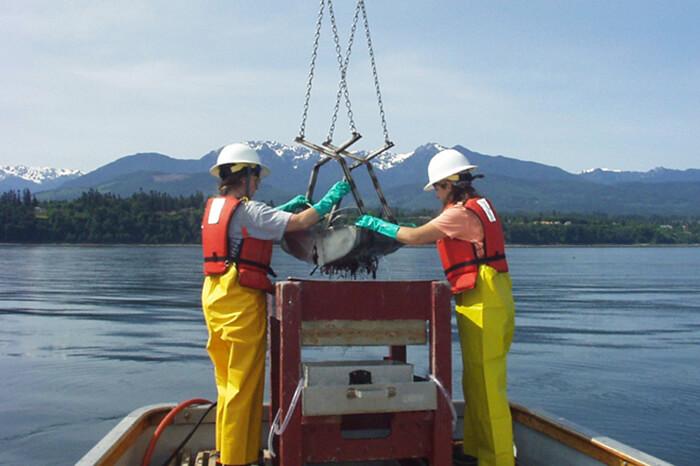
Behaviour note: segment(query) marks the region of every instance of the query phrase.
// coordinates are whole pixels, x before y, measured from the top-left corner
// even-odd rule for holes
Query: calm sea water
[[[70,246],[0,246],[0,465],[61,465],[74,463],[127,413],[143,405],[201,397],[212,399],[215,395],[211,365],[204,349],[206,334],[198,302],[201,282],[198,247]],[[509,254],[517,306],[516,333],[509,360],[509,391],[511,399],[532,408],[539,408],[679,465],[695,465],[700,455],[700,248],[511,248]],[[382,260],[378,279],[434,279],[441,276],[435,251],[431,248],[403,249]],[[276,250],[274,267],[280,276],[308,276],[310,267]],[[307,359],[336,359],[340,357],[365,357],[372,349],[306,351]],[[423,348],[408,351],[418,373],[425,372]],[[455,381],[459,382],[459,347],[455,347]]]

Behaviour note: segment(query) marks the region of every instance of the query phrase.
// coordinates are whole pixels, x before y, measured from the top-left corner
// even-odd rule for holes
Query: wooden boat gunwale
[[[533,451],[543,448],[562,449],[555,454],[567,456],[566,464],[583,465],[671,466],[671,464],[627,445],[539,409],[530,409],[516,403],[511,403],[515,437],[518,448],[518,462],[519,466],[559,464],[543,458],[532,458]],[[142,455],[155,428],[176,404],[172,403],[164,403],[141,407],[131,412],[122,420],[76,463],[79,466],[95,466],[129,464],[119,460],[128,454],[133,456],[135,452]],[[207,408],[201,405],[189,407],[175,417],[172,426],[178,429],[178,433],[189,429],[196,423]],[[455,440],[461,440],[462,432],[461,422],[464,409],[464,401],[455,401],[455,408],[460,418],[455,433]],[[265,409],[263,419],[263,435],[266,439],[269,424],[268,409]],[[211,430],[215,421],[215,412],[211,411],[203,421]],[[170,439],[169,445],[177,444],[183,436],[177,435],[175,439]],[[529,441],[537,442],[537,448],[528,448]],[[166,445],[162,444],[159,449],[167,449]],[[190,441],[196,444],[196,437]]]
[[[511,412],[515,429],[520,425],[546,436],[606,465],[653,466],[673,466],[669,463],[623,443],[576,424],[562,417],[556,416],[541,409],[530,409],[517,403],[511,402]],[[518,444],[516,435],[516,446]]]

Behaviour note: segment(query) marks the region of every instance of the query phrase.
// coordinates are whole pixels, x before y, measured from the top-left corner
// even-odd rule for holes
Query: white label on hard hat
[[[223,208],[225,204],[225,198],[215,198],[212,202],[207,221],[208,224],[218,224]]]
[[[490,222],[492,223],[496,222],[496,217],[489,204],[487,200],[483,198],[477,200],[477,204],[480,206],[487,216]]]

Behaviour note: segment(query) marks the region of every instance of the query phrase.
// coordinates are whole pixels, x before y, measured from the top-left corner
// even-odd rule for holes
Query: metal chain
[[[312,52],[310,68],[306,86],[305,102],[304,103],[302,119],[299,132],[299,137],[303,139],[305,135],[305,131],[308,114],[313,81],[314,75],[315,65],[318,53],[318,48],[325,4],[325,0],[320,0],[320,6],[317,20]]]
[[[356,7],[351,28],[350,36],[346,53],[345,62],[342,76],[344,85],[344,99],[348,114],[348,118],[350,122],[350,129],[353,134],[357,132],[354,121],[352,117],[351,103],[349,94],[349,90],[347,82],[347,72],[349,64],[351,52],[357,26],[360,11],[359,4]]]
[[[354,116],[351,108],[351,104],[347,82],[347,70],[349,62],[360,10],[359,1],[356,8],[346,51],[345,58],[343,58],[338,31],[333,8],[332,0],[328,0],[329,14],[340,72],[340,80],[330,127],[326,140],[328,142],[332,142],[338,115],[341,95],[345,97],[345,103],[347,110],[350,129],[353,134],[357,132],[354,120]]]
[[[347,81],[347,71],[356,30],[359,13],[362,13],[365,32],[375,88],[384,138],[386,143],[390,143],[390,139],[383,104],[375,58],[364,0],[358,0],[353,20],[345,57],[343,57],[332,1],[327,0],[329,13],[337,57],[341,76],[327,141],[331,142],[334,134],[340,103],[340,96],[343,95],[348,115],[349,124],[351,132],[356,133],[357,131],[352,110]],[[309,73],[306,85],[306,91],[302,119],[299,132],[299,138],[304,138],[309,109],[316,62],[318,55],[318,49],[326,0],[320,0]]]
[[[373,76],[382,126],[386,144],[390,142],[387,126],[386,117],[383,106],[383,102],[380,89],[379,81],[374,54],[367,15],[364,0],[358,0],[358,4],[361,8],[364,22],[365,36],[366,34],[368,48],[372,69]]]

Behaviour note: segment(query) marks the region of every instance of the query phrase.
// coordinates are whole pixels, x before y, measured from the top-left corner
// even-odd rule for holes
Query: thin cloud
[[[700,119],[700,71],[698,30],[692,19],[697,8],[688,3],[662,7],[625,1],[609,4],[533,2],[504,9],[488,4],[452,1],[436,6],[410,0],[400,12],[387,1],[368,4],[389,130],[401,153],[430,140],[466,145],[481,152],[513,155],[573,170],[599,165],[626,168],[633,159],[637,169],[664,164],[677,169],[697,165],[694,130]],[[35,163],[89,169],[129,152],[153,150],[174,154],[202,154],[212,148],[237,139],[277,139],[287,142],[299,127],[317,4],[216,1],[201,3],[183,1],[67,2],[29,0],[0,4],[0,42],[11,45],[0,48],[0,164]],[[336,57],[326,21],[322,34],[308,125],[312,137],[325,138],[338,84]],[[349,78],[354,114],[369,146],[382,136],[363,34],[357,35]],[[336,10],[342,41],[347,37],[351,5],[338,4]],[[338,134],[348,130],[341,105]],[[48,143],[58,155],[46,155]]]

